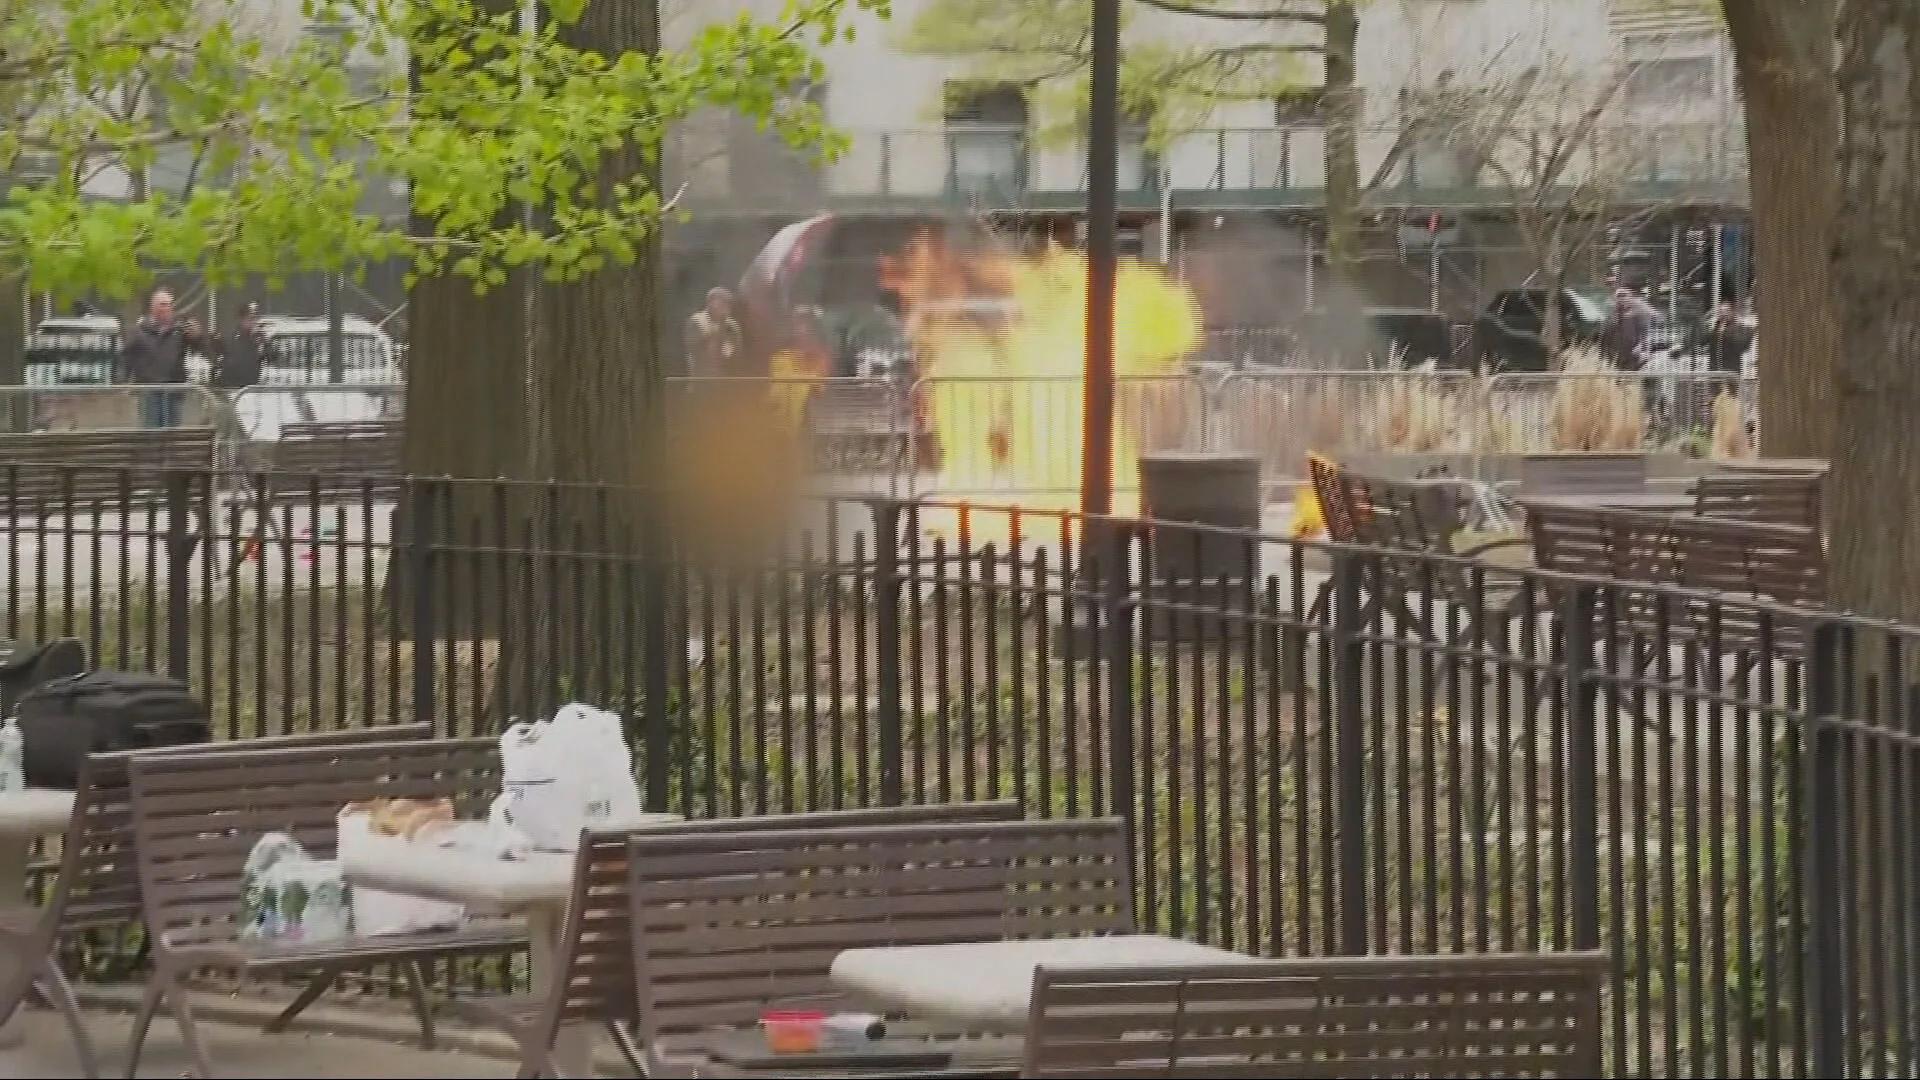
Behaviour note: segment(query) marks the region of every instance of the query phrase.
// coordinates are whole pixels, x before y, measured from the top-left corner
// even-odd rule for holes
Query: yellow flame
[[[908,329],[921,359],[921,374],[939,379],[928,403],[942,453],[937,490],[963,497],[1042,510],[1074,510],[1079,506],[1084,400],[1083,386],[1088,266],[1084,254],[1055,247],[1030,258],[996,253],[957,255],[927,237],[919,237],[885,267],[885,282],[901,295]],[[1116,275],[1115,376],[1120,379],[1171,374],[1200,341],[1204,319],[1189,287],[1150,265],[1122,259]],[[1117,407],[1114,440],[1115,514],[1138,515],[1136,436]],[[955,301],[999,301],[999,314],[987,318]]]

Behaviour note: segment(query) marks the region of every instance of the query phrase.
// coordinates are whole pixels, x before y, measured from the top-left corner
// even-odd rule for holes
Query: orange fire
[[[1076,509],[1080,482],[1087,277],[1086,256],[1056,246],[1031,257],[999,252],[956,252],[924,233],[882,264],[881,284],[901,297],[906,326],[920,360],[920,376],[934,378],[929,404],[942,453],[937,489],[943,495],[1056,510]],[[1201,340],[1202,315],[1191,290],[1156,267],[1123,259],[1116,275],[1115,376],[1122,379],[1172,374]],[[1117,420],[1114,446],[1115,513],[1137,514],[1137,450],[1133,432]]]

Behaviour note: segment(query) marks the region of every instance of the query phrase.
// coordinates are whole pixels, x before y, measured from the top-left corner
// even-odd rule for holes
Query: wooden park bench
[[[1819,533],[1809,528],[1703,515],[1666,515],[1545,501],[1524,503],[1537,566],[1553,572],[1616,581],[1624,587],[1604,592],[1597,615],[1605,624],[1598,632],[1626,630],[1633,638],[1638,672],[1661,645],[1698,643],[1721,653],[1743,656],[1734,679],[1765,659],[1796,659],[1804,647],[1804,635],[1795,621],[1776,618],[1770,609],[1783,606],[1818,611],[1829,607],[1825,550]],[[1689,591],[1680,595],[1659,591],[1663,588]]]
[[[82,764],[53,889],[45,906],[0,909],[0,949],[25,971],[44,971],[49,1000],[66,1016],[86,1075],[98,1076],[93,1049],[72,994],[52,957],[57,940],[93,933],[120,935],[141,919],[141,895],[135,858],[128,762],[133,753],[166,754],[216,754],[234,751],[315,747],[431,738],[432,725],[420,724],[344,729],[241,741],[167,747],[143,751],[91,754]],[[327,972],[267,1026],[269,1031],[283,1028],[330,984],[333,976]],[[23,981],[15,998],[0,997],[0,1015],[10,1014],[31,987]]]
[[[639,1016],[649,1076],[745,1077],[861,1074],[845,1065],[807,1073],[804,1065],[745,1069],[722,1060],[719,1041],[753,1029],[765,1009],[793,1002],[828,1008],[839,996],[830,974],[835,958],[846,949],[1123,934],[1135,929],[1125,827],[1117,818],[1070,821],[1010,821],[893,825],[805,832],[786,830],[719,835],[640,833],[629,844]],[[1017,1050],[1002,1039],[941,1036],[928,1030],[901,1029],[899,1037],[921,1039],[951,1055],[944,1065],[880,1070],[891,1076],[1016,1076]]]
[[[1334,521],[1342,521],[1340,541],[1377,549],[1382,555],[1366,564],[1367,611],[1379,608],[1432,643],[1483,640],[1521,614],[1529,598],[1517,580],[1504,580],[1466,562],[1498,551],[1524,549],[1526,540],[1509,536],[1463,546],[1460,540],[1468,525],[1469,492],[1460,479],[1393,480],[1360,475],[1337,465],[1315,464],[1314,485],[1332,536]],[[1316,613],[1324,608],[1329,581],[1315,605]],[[1438,610],[1458,614],[1436,618]]]
[[[279,439],[266,444],[265,463],[270,471],[287,475],[286,493],[294,499],[307,496],[318,482],[323,496],[359,496],[370,483],[384,483],[383,494],[397,489],[397,478],[402,472],[403,427],[400,420],[290,422],[281,427]]]
[[[628,841],[640,833],[621,830],[597,830],[585,834],[575,862],[572,895],[552,983],[529,994],[481,997],[455,1002],[458,1011],[506,1032],[517,1043],[524,1075],[559,1075],[554,1053],[562,1024],[597,1024],[604,1027],[637,1076],[646,1074],[642,1053],[626,1028],[640,1012],[634,965],[631,895],[628,868]],[[798,813],[756,817],[697,820],[647,828],[645,836],[790,831],[811,835],[827,830],[883,825],[977,821],[1018,820],[1022,811],[1015,801],[996,801]]]
[[[0,433],[0,504],[11,505],[13,514],[60,514],[110,512],[152,507],[173,489],[213,468],[216,429],[209,427],[176,427],[172,428]],[[180,488],[205,496],[207,484],[203,479]]]
[[[311,942],[246,939],[241,922],[242,869],[255,844],[268,832],[285,832],[317,860],[336,854],[338,816],[346,804],[389,798],[450,798],[463,819],[481,818],[500,789],[498,743],[493,737],[370,743],[315,748],[237,749],[217,754],[140,754],[130,760],[132,815],[144,921],[151,944],[153,964],[130,1052],[135,1062],[157,1007],[164,1000],[173,1012],[197,1077],[212,1076],[212,1066],[195,1022],[187,988],[190,975],[204,969],[245,977],[316,971],[329,984],[341,973],[394,965],[406,976],[419,1014],[424,1042],[433,1040],[422,965],[431,961],[524,949],[529,942],[524,924],[514,920],[474,920],[450,929]]]
[[[1036,970],[1022,1076],[1026,1080],[1114,1077],[1192,1078],[1309,1076],[1363,1079],[1413,1076],[1586,1078],[1601,1075],[1601,996],[1612,963],[1605,952],[1560,954],[1382,956],[1272,960],[1206,965],[1043,967]]]
[[[250,549],[267,541],[286,542],[291,531],[277,516],[289,508],[308,507],[314,510],[346,504],[366,506],[396,498],[403,485],[403,429],[400,420],[370,420],[362,421],[295,421],[280,426],[278,438],[251,443],[247,457],[251,469],[244,481],[244,503],[233,507],[232,531],[236,539],[236,564]],[[253,525],[250,529],[240,520],[248,508],[253,511]]]
[[[1695,512],[1701,515],[1780,525],[1798,526],[1820,532],[1823,522],[1824,476],[1818,473],[1760,473],[1723,472],[1701,476],[1695,486]]]

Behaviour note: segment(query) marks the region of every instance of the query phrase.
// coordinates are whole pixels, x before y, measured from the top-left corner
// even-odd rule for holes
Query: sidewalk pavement
[[[263,1036],[257,1026],[239,1026],[202,1020],[199,1026],[218,1074],[267,1080],[333,1080],[337,1078],[380,1078],[386,1080],[479,1080],[513,1075],[516,1064],[499,1058],[452,1051],[428,1051],[378,1040],[295,1031]],[[23,1047],[0,1051],[0,1077],[32,1077],[36,1080],[63,1080],[82,1077],[70,1040],[56,1013],[30,1008],[19,1017],[27,1033]],[[186,1075],[188,1061],[171,1018],[162,1011],[148,1039],[138,1076],[144,1078],[175,1078]],[[121,1076],[131,1025],[131,1016],[90,1010],[85,1016],[106,1076]]]

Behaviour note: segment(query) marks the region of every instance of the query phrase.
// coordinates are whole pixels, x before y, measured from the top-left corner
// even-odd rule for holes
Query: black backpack
[[[69,677],[85,672],[89,666],[86,647],[79,639],[67,637],[36,645],[16,644],[13,650],[0,665],[0,715],[10,715],[19,701],[34,688],[52,680]]]
[[[26,694],[17,707],[18,722],[24,742],[24,769],[29,786],[68,790],[76,786],[80,769],[87,754],[206,743],[211,735],[210,712],[182,682],[146,672],[94,671],[42,684]]]

